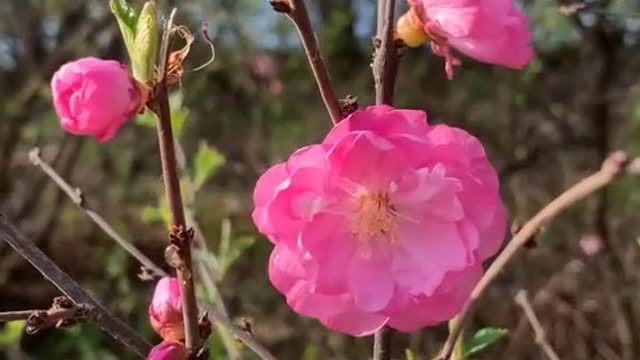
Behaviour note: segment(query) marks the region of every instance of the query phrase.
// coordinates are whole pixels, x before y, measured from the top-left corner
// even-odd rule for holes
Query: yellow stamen
[[[373,238],[379,236],[387,238],[393,245],[396,241],[396,219],[398,215],[391,201],[388,193],[366,193],[358,196],[356,206],[353,231],[359,238],[364,239]]]

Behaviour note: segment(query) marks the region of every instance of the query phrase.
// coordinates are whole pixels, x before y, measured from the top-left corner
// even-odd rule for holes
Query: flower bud
[[[111,140],[122,126],[135,115],[144,102],[143,92],[129,74],[126,67],[116,61],[87,57],[63,65],[54,75],[51,82],[52,93],[54,106],[62,127],[67,132],[78,135],[93,136],[100,142],[105,142]]]
[[[184,337],[184,329],[182,312],[181,307],[181,300],[179,280],[171,277],[164,277],[158,282],[148,311],[150,322],[155,331],[166,341],[181,341]]]
[[[147,357],[147,360],[187,360],[188,354],[187,350],[182,343],[174,342],[164,341],[154,347],[151,351]]]
[[[425,32],[421,21],[414,10],[411,9],[397,20],[396,37],[404,42],[408,47],[417,47],[427,42],[429,38]]]

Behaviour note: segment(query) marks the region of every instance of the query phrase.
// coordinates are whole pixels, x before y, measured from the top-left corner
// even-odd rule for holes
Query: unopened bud
[[[397,20],[396,38],[402,40],[408,47],[417,47],[429,41],[429,38],[424,30],[422,22],[414,10],[411,9]]]
[[[148,310],[150,322],[155,331],[166,341],[181,341],[184,337],[184,331],[179,280],[171,277],[165,277],[159,280],[154,293],[153,298]]]

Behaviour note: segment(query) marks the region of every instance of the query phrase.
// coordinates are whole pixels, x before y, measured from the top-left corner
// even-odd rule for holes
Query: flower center
[[[364,193],[357,198],[353,232],[359,237],[364,240],[378,236],[386,237],[391,243],[395,243],[396,223],[397,212],[391,201],[388,193],[372,192],[374,193]]]

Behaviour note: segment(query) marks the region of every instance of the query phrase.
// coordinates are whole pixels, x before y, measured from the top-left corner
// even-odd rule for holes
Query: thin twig
[[[125,239],[99,214],[92,209],[90,207],[85,200],[84,193],[78,188],[73,187],[67,182],[46,162],[40,156],[40,149],[36,147],[31,150],[29,154],[29,158],[32,164],[40,168],[60,189],[64,191],[71,200],[103,231],[136,259],[145,267],[150,270],[156,275],[162,277],[168,276],[167,273],[158,266],[130,242]]]
[[[561,360],[551,345],[547,342],[545,331],[534,311],[532,306],[528,299],[526,290],[521,289],[514,298],[515,302],[521,307],[535,334],[535,340],[547,357],[551,360]]]
[[[261,360],[278,360],[267,349],[255,340],[251,334],[237,326],[215,308],[210,306],[206,308],[208,313],[214,322],[220,323],[230,330],[232,334],[256,354]]]
[[[270,2],[275,11],[285,13],[295,26],[298,32],[307,58],[323,101],[329,113],[331,120],[334,125],[338,123],[342,118],[342,113],[338,98],[335,93],[327,67],[321,55],[316,35],[313,30],[306,6],[303,0],[275,0]]]
[[[0,238],[6,242],[17,252],[34,266],[38,271],[61,291],[76,303],[87,304],[95,308],[96,314],[91,320],[118,341],[143,358],[147,355],[151,347],[143,338],[122,321],[112,316],[105,307],[87,293],[84,289],[62,270],[14,226],[8,221],[4,215],[0,214]]]
[[[156,115],[160,155],[165,188],[171,216],[171,238],[178,250],[176,253],[180,259],[180,263],[176,268],[177,274],[180,281],[183,317],[185,329],[185,347],[193,354],[201,350],[202,340],[199,334],[198,318],[199,318],[194,285],[191,252],[192,233],[187,230],[179,180],[177,173],[176,155],[171,123],[171,112],[169,106],[167,76],[171,37],[174,20],[177,11],[175,7],[171,12],[163,32],[160,54],[160,63],[158,67],[157,80],[150,106]]]
[[[383,328],[377,331],[374,335],[373,360],[391,360],[391,341],[393,330],[387,327],[383,327]]]
[[[191,203],[195,195],[195,189],[189,181],[190,186],[185,189],[187,193],[185,207],[185,215],[187,226],[194,230],[194,255],[196,264],[196,268],[201,280],[204,284],[204,288],[208,290],[209,294],[213,299],[213,304],[221,315],[229,320],[229,314],[217,284],[220,279],[218,271],[219,265],[215,256],[208,256],[206,260],[198,259],[198,254],[210,254],[205,237],[192,211],[193,204]],[[238,348],[236,341],[229,335],[230,331],[221,322],[213,322],[216,328],[226,350],[230,360],[236,360],[241,359],[241,354]],[[176,140],[175,144],[176,148],[178,169],[182,174],[187,173],[185,152],[180,142]]]
[[[473,312],[483,294],[521,247],[527,243],[543,226],[554,219],[565,210],[584,198],[604,188],[625,173],[636,175],[640,173],[640,157],[629,163],[627,161],[627,155],[623,152],[619,151],[610,155],[603,163],[599,171],[585,178],[571,187],[548,204],[521,228],[491,265],[473,290],[467,303],[459,316],[461,321],[452,328],[443,348],[440,353],[435,359],[440,360],[449,359],[456,341],[469,317]]]
[[[4,323],[13,321],[26,320],[27,320],[30,315],[34,312],[40,310],[23,310],[21,311],[14,311],[0,312],[0,323]]]
[[[395,0],[378,0],[377,28],[376,37],[374,42],[375,48],[372,68],[375,86],[376,104],[379,105],[383,104],[392,105],[393,101],[393,91],[395,83],[398,62],[397,61],[397,50],[393,41],[393,28],[395,13]],[[393,331],[391,328],[384,327],[375,333],[374,337],[373,360],[389,360],[391,357],[391,343]]]

